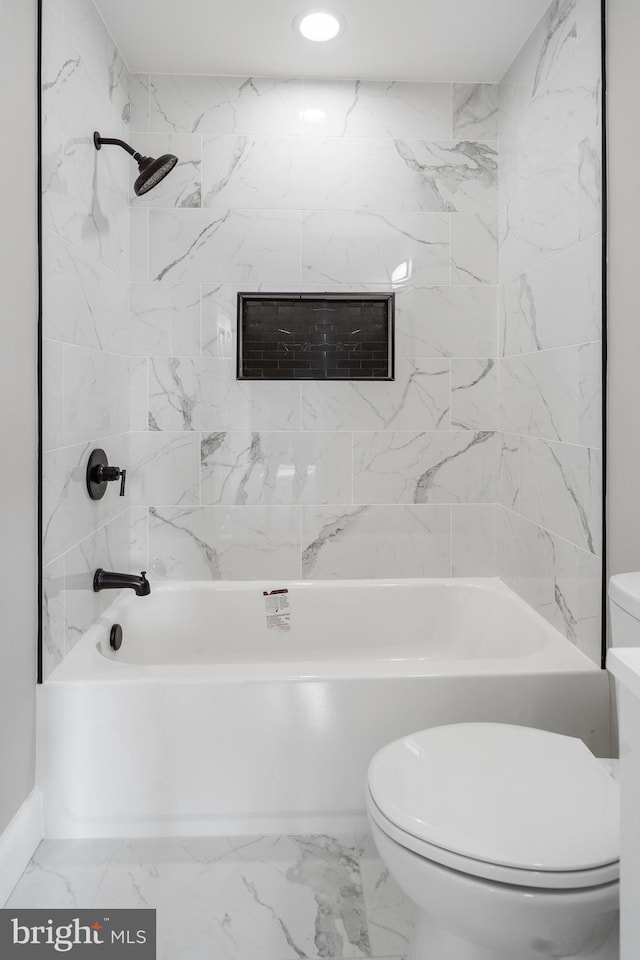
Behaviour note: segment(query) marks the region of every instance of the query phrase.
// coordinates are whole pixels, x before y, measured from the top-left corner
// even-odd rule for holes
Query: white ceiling
[[[550,0],[330,0],[314,5],[314,0],[94,0],[130,69],[135,72],[387,80],[475,82],[498,82],[546,8]],[[346,21],[346,30],[338,39],[324,44],[311,43],[293,32],[292,21],[300,13],[316,9],[336,10]]]

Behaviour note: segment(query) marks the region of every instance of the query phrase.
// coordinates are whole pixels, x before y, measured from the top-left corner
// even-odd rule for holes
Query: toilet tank
[[[608,591],[610,604],[611,626],[611,646],[616,647],[640,647],[640,572],[634,572],[615,575],[610,578]]]

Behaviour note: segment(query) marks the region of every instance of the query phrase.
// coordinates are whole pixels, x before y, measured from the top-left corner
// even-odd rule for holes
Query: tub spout
[[[107,589],[132,588],[137,596],[146,596],[150,594],[150,585],[146,578],[146,571],[142,571],[140,575],[133,575],[106,571],[100,568],[95,571],[93,582],[93,588],[95,592]]]

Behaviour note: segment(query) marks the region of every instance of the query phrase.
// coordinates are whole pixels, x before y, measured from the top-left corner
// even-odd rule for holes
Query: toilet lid
[[[407,833],[462,856],[496,864],[540,871],[572,871],[592,869],[619,860],[619,801],[617,784],[580,740],[536,729],[502,724],[469,723],[432,728],[400,739],[379,751],[370,763],[368,778],[370,793],[383,815]]]

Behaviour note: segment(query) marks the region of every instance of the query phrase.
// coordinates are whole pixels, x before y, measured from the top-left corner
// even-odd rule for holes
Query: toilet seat
[[[617,861],[599,868],[581,871],[564,871],[546,872],[535,870],[506,867],[462,856],[429,843],[402,830],[382,814],[372,797],[370,791],[367,791],[367,809],[371,818],[385,834],[401,846],[426,859],[462,874],[502,884],[527,887],[542,890],[555,890],[588,888],[619,881],[619,865]]]
[[[368,777],[368,812],[386,834],[415,853],[464,873],[505,883],[552,889],[588,887],[617,880],[619,868],[619,807],[617,783],[580,740],[530,728],[501,724],[469,723],[432,728],[404,738],[383,748],[371,761]]]

